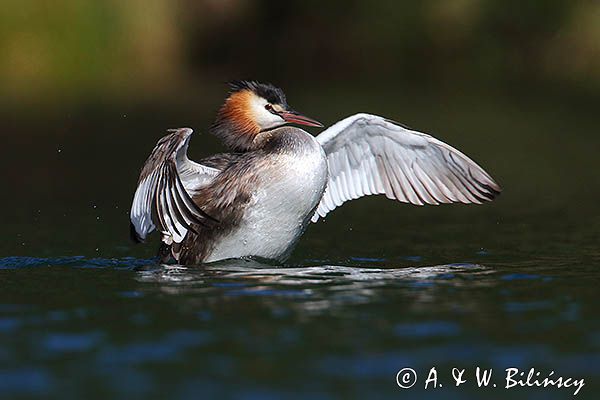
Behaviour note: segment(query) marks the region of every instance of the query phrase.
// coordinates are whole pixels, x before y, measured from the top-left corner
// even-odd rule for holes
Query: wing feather
[[[417,205],[429,204],[434,205],[459,202],[480,204],[494,199],[502,190],[488,173],[464,154],[445,143],[429,135],[411,130],[396,123],[378,116],[366,114],[357,114],[340,121],[319,135],[317,139],[324,149],[327,156],[329,171],[329,181],[323,197],[312,220],[316,221],[340,205],[349,200],[372,194],[385,194],[388,198]]]
[[[132,228],[132,232],[136,241],[143,241],[149,233],[156,229],[160,231],[165,242],[169,243],[173,242],[181,243],[189,230],[195,231],[192,226],[196,224],[201,226],[217,222],[196,205],[189,193],[194,191],[210,183],[220,170],[197,163],[189,160],[186,153],[190,137],[193,131],[187,127],[182,129],[170,130],[168,134],[160,139],[143,166],[131,208],[130,217]]]

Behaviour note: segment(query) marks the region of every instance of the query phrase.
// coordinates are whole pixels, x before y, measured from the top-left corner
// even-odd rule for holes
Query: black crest
[[[264,98],[270,103],[275,104],[279,104],[287,108],[287,102],[283,90],[271,84],[265,84],[254,81],[240,80],[230,82],[229,85],[232,93],[244,90],[250,90]]]

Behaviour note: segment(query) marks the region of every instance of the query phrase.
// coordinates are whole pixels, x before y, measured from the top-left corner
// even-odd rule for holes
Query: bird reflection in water
[[[386,300],[386,293],[393,289],[395,295],[404,293],[416,303],[432,302],[436,291],[441,288],[465,286],[483,286],[493,284],[485,279],[473,279],[493,272],[493,269],[479,264],[462,263],[430,266],[387,268],[360,267],[332,265],[296,266],[286,266],[267,264],[251,259],[235,259],[204,265],[200,267],[176,265],[157,265],[140,268],[137,272],[137,280],[141,283],[159,283],[158,289],[163,293],[174,295],[193,295],[195,300],[189,299],[194,303],[208,299],[229,299],[253,297],[264,300],[275,299],[288,302],[293,300],[294,308],[299,308],[306,312],[319,312],[338,306],[353,304],[370,303]]]

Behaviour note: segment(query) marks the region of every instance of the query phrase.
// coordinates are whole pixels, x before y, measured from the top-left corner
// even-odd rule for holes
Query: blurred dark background
[[[285,89],[291,106],[327,124],[359,111],[382,114],[447,141],[479,161],[506,189],[498,203],[486,208],[443,207],[430,211],[369,199],[347,206],[331,215],[332,224],[314,228],[321,240],[307,239],[306,246],[318,247],[331,234],[364,225],[364,231],[352,233],[354,240],[377,232],[378,223],[401,222],[411,218],[438,223],[464,220],[506,223],[533,212],[542,226],[555,214],[576,225],[590,218],[597,222],[598,114],[600,95],[600,3],[596,1],[532,1],[510,2],[499,0],[365,1],[117,0],[92,1],[68,0],[43,1],[7,0],[0,9],[0,113],[4,154],[1,160],[5,227],[0,251],[8,255],[104,254],[109,255],[151,254],[154,250],[133,248],[127,243],[127,214],[140,165],[166,128],[190,126],[203,135],[193,138],[191,153],[196,158],[222,149],[216,139],[204,134],[227,90],[225,81],[244,78],[271,82]]]
[[[399,89],[405,86],[454,86],[505,85],[550,86],[587,92],[597,90],[600,83],[600,7],[597,1],[563,1],[557,0],[510,2],[495,0],[390,1],[318,1],[164,0],[100,1],[88,2],[76,0],[38,1],[10,1],[5,1],[0,12],[1,88],[3,101],[19,109],[28,103],[44,103],[44,108],[72,103],[125,100],[138,101],[182,96],[198,101],[223,80],[242,76],[275,81],[286,87],[376,85]]]

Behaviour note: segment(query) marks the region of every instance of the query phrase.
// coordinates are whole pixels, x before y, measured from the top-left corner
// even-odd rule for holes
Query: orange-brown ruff
[[[244,89],[230,94],[218,112],[215,122],[211,128],[211,131],[222,140],[225,145],[233,150],[245,150],[255,148],[254,141],[261,130],[260,126],[256,122],[253,116],[251,104],[255,94],[248,89]]]
[[[285,95],[282,90],[272,85],[259,83],[251,81],[238,81],[230,84],[232,90],[217,114],[215,121],[210,129],[211,133],[220,138],[227,147],[235,151],[247,151],[256,149],[260,145],[255,141],[259,135],[264,132],[285,124],[285,117],[281,113],[285,111],[290,111]],[[317,126],[313,124],[309,126]]]
[[[323,126],[290,108],[282,91],[272,85],[244,81],[234,83],[210,130],[223,141],[230,152],[212,156],[195,163],[187,158],[187,149],[192,132],[190,128],[172,130],[158,142],[142,169],[130,212],[132,238],[142,242],[154,229],[160,232],[162,244],[160,255],[163,262],[171,258],[183,264],[197,264],[232,258],[255,256],[283,261],[288,257],[298,239],[311,221],[316,222],[347,201],[368,195],[383,194],[388,198],[415,205],[452,203],[477,204],[493,200],[502,190],[489,174],[467,156],[449,145],[427,134],[411,130],[385,118],[369,114],[355,114],[338,122],[315,137],[300,128],[284,125],[295,124],[317,127]]]

